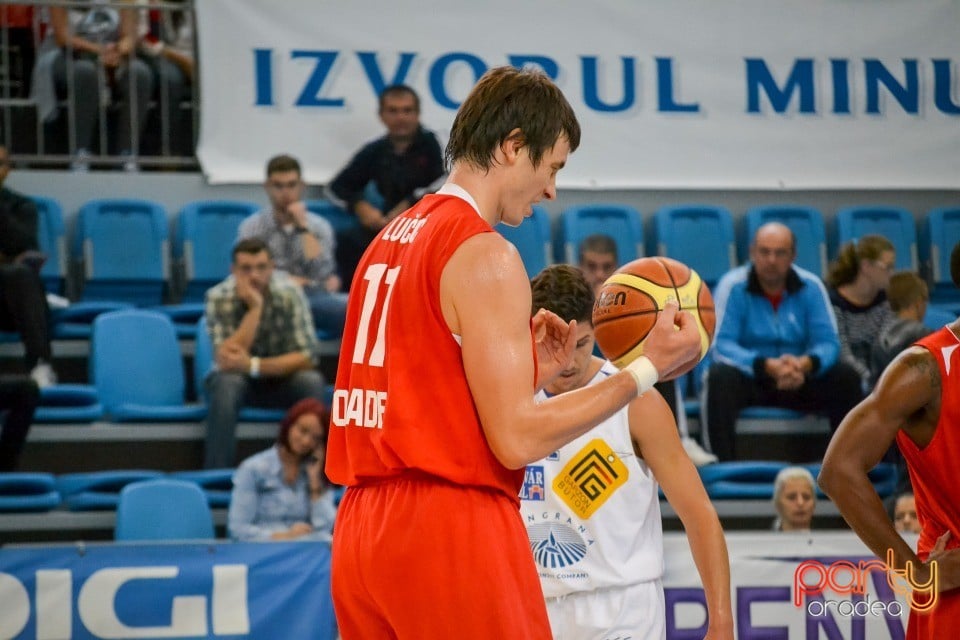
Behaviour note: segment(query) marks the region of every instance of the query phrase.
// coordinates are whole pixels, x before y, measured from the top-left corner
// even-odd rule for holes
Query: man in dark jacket
[[[36,383],[42,387],[54,384],[56,379],[50,364],[51,356],[48,310],[45,291],[39,276],[39,266],[43,261],[38,249],[38,222],[36,206],[29,198],[2,186],[10,170],[9,156],[5,147],[0,146],[0,330],[17,332],[24,344],[27,367]]]
[[[379,115],[387,130],[387,134],[365,145],[338,174],[328,186],[326,192],[327,198],[357,216],[360,227],[340,232],[337,238],[337,259],[344,285],[348,291],[357,264],[368,244],[388,222],[411,206],[444,175],[442,151],[434,134],[422,128],[419,120],[420,110],[419,96],[407,85],[390,85],[381,92],[379,100]],[[384,200],[380,208],[365,199],[365,190],[371,182]]]

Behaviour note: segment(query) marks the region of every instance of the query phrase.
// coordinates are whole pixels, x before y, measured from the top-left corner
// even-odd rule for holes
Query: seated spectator
[[[392,85],[385,88],[379,96],[379,116],[387,130],[387,134],[365,145],[335,177],[327,187],[326,195],[328,199],[356,215],[361,227],[341,234],[337,239],[338,245],[337,259],[346,290],[350,288],[357,263],[368,245],[380,230],[392,219],[410,207],[435,186],[439,187],[440,180],[444,175],[443,155],[436,135],[420,127],[420,98],[411,87],[404,85]],[[379,207],[365,200],[364,192],[371,182],[384,200]]]
[[[619,266],[617,246],[613,238],[605,234],[591,234],[583,239],[579,246],[579,267],[593,290],[595,297],[604,283],[616,270]]]
[[[902,533],[919,534],[922,529],[918,519],[916,508],[915,498],[912,492],[899,494],[895,500],[893,521],[895,528],[898,532]]]
[[[42,388],[56,383],[56,377],[50,364],[51,354],[49,313],[44,286],[38,272],[45,256],[38,251],[38,215],[34,201],[2,185],[10,172],[9,156],[6,147],[0,145],[0,330],[18,332],[24,345],[26,365],[34,381]]]
[[[605,282],[620,267],[616,242],[607,234],[597,233],[588,236],[582,240],[578,248],[579,268],[596,296]],[[698,467],[717,462],[716,456],[704,450],[698,442],[689,435],[686,414],[682,402],[681,379],[659,383],[654,387],[663,397],[672,412],[677,423],[682,445],[693,463]],[[604,357],[597,345],[593,353],[598,357]]]
[[[207,291],[205,315],[215,355],[215,366],[205,379],[209,408],[206,425],[205,464],[207,468],[233,467],[236,453],[236,424],[240,408],[245,405],[277,408],[286,407],[304,398],[322,399],[324,379],[314,367],[318,345],[306,300],[300,288],[284,274],[275,273],[270,251],[263,241],[251,237],[234,246],[230,277]]]
[[[793,466],[782,469],[777,475],[774,482],[774,494],[773,501],[777,516],[773,524],[773,531],[810,531],[816,505],[816,496],[815,483],[812,473],[808,470],[802,467]]]
[[[35,382],[26,376],[0,377],[0,414],[4,415],[0,431],[0,472],[11,472],[16,470],[18,461],[40,398],[39,388]]]
[[[120,105],[114,147],[122,155],[131,156],[137,152],[153,85],[152,75],[146,63],[136,57],[136,13],[131,9],[121,10],[93,3],[88,7],[78,5],[69,8],[52,6],[48,7],[50,28],[34,69],[33,86],[41,120],[46,123],[52,123],[59,115],[58,100],[69,100],[72,116],[67,118],[67,127],[70,132],[69,148],[74,157],[71,168],[80,172],[88,169],[100,112],[102,89],[109,91]],[[137,166],[131,157],[123,167],[127,170],[136,170]]]
[[[141,10],[138,45],[138,53],[150,67],[154,78],[154,98],[159,106],[160,114],[160,151],[162,155],[189,156],[193,154],[193,142],[190,135],[189,114],[181,109],[181,103],[191,97],[194,74],[194,37],[193,12],[185,9],[149,8]],[[169,5],[171,1],[183,5],[185,0],[164,0]],[[149,0],[149,6],[159,4],[159,0]]]
[[[890,241],[880,235],[867,235],[843,246],[837,258],[829,267],[827,278],[828,290],[837,322],[841,352],[840,359],[854,368],[860,377],[863,390],[867,393],[878,374],[871,367],[871,349],[882,327],[894,317],[887,300],[886,292],[895,264],[895,248]]]
[[[926,313],[929,297],[927,284],[915,273],[903,271],[894,274],[890,279],[887,291],[887,298],[893,315],[881,329],[871,345],[870,358],[870,367],[873,374],[870,387],[872,388],[879,376],[896,355],[916,341],[933,331],[922,323]]]
[[[244,460],[235,472],[227,525],[229,538],[241,541],[277,540],[330,540],[335,514],[333,493],[324,473],[327,427],[330,417],[328,409],[318,400],[307,398],[296,403],[286,414],[280,426],[276,443],[271,447]]]
[[[238,240],[257,238],[267,244],[274,259],[276,267],[302,288],[308,300],[316,327],[334,335],[342,334],[346,310],[347,294],[340,292],[341,281],[337,273],[335,258],[336,241],[332,227],[326,219],[308,211],[302,198],[304,187],[300,163],[290,155],[279,155],[270,159],[267,165],[265,186],[271,206],[244,220],[238,229]]]
[[[836,324],[824,285],[817,276],[793,264],[796,254],[795,240],[792,231],[782,223],[770,222],[758,228],[750,248],[751,262],[729,271],[718,282],[714,295],[717,317],[717,329],[701,407],[705,412],[708,443],[711,450],[722,461],[736,460],[735,423],[742,408],[755,405],[772,406],[826,415],[835,431],[845,415],[861,398],[860,381],[856,371],[848,364],[838,361],[839,343]]]

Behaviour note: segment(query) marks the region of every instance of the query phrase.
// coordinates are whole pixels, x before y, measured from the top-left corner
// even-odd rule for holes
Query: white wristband
[[[250,360],[249,370],[248,372],[250,377],[255,379],[260,377],[260,357],[251,357]]]
[[[638,392],[638,396],[650,390],[659,379],[659,375],[655,367],[649,359],[645,356],[640,356],[625,367],[624,370],[630,373],[634,378],[637,385]]]

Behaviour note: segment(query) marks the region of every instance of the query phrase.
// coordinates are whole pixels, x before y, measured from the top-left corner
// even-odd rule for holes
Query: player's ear
[[[500,147],[505,159],[505,164],[509,165],[514,164],[519,156],[521,150],[525,145],[525,137],[520,128],[514,128],[502,141]]]

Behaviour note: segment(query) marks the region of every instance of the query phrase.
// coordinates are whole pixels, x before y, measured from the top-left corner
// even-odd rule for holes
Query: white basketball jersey
[[[628,410],[624,408],[609,419],[544,459],[527,466],[521,495],[521,511],[546,598],[577,592],[623,586],[659,579],[663,573],[662,530],[657,483],[647,465],[635,455],[628,424]],[[607,361],[589,384],[595,383],[618,371]]]

